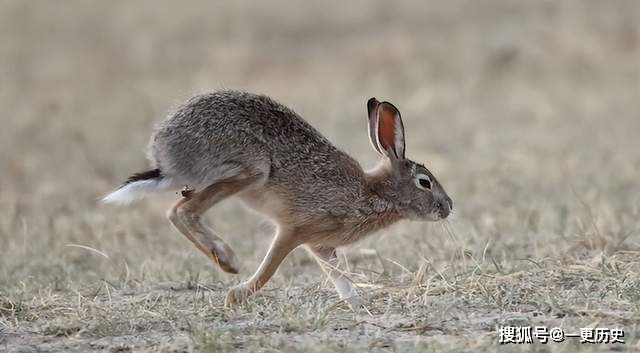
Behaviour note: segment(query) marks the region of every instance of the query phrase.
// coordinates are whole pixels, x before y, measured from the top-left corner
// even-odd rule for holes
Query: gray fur
[[[432,174],[423,167],[407,159],[394,159],[383,157],[383,162],[375,171],[365,172],[355,160],[334,146],[314,128],[294,112],[266,96],[234,91],[223,91],[193,97],[170,117],[158,125],[151,139],[149,157],[156,168],[177,187],[185,185],[199,189],[233,175],[259,176],[261,181],[247,193],[267,192],[278,197],[286,205],[288,226],[303,228],[326,239],[328,233],[342,236],[342,243],[348,243],[371,231],[403,218],[434,220],[445,218],[450,211],[446,206],[450,199]],[[418,170],[430,176],[434,184],[431,191],[419,189],[413,181]]]

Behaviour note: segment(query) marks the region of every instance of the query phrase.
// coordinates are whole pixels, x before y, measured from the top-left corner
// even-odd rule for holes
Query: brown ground
[[[0,276],[0,352],[211,352],[342,351],[347,352],[640,351],[640,138],[640,4],[635,1],[440,1],[393,4],[381,1],[269,2],[251,3],[244,1],[160,4],[154,1],[126,2],[30,2],[17,0],[0,3]],[[222,307],[225,290],[254,271],[271,237],[271,225],[230,200],[211,212],[209,220],[228,240],[244,262],[240,276],[224,275],[170,227],[163,214],[176,195],[159,195],[126,208],[98,205],[96,199],[131,173],[147,167],[143,151],[152,125],[189,95],[223,87],[267,93],[298,111],[339,146],[371,167],[376,157],[367,140],[364,103],[372,95],[399,105],[407,128],[408,156],[426,163],[445,186],[455,201],[456,215],[445,224],[401,223],[345,250],[353,277],[368,300],[369,313],[349,311],[305,252],[294,251],[262,294],[233,311]],[[582,327],[619,327],[625,330],[626,345],[583,345],[574,337],[562,343],[499,346],[497,326],[557,326],[575,334]]]

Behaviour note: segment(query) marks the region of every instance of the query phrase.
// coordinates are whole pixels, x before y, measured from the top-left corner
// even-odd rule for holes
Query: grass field
[[[0,329],[0,352],[513,352],[640,351],[640,3],[633,1],[416,1],[391,4],[383,1],[263,2],[232,1],[160,4],[154,1],[122,2],[31,2],[17,0],[0,2]],[[133,172],[146,169],[145,150],[151,127],[190,95],[228,87],[268,94],[296,110],[342,149],[355,156],[366,168],[374,165],[377,157],[367,140],[365,102],[371,95],[394,102],[402,111],[407,131],[407,156],[427,164],[454,199],[455,215],[445,223],[400,223],[342,251],[351,275],[367,300],[367,311],[351,312],[305,250],[292,252],[265,290],[237,309],[222,307],[227,288],[248,277],[258,265],[274,230],[269,222],[230,199],[209,212],[207,221],[223,235],[243,261],[239,276],[225,275],[170,226],[163,213],[178,196],[161,194],[124,208],[98,204],[97,199]],[[579,337],[544,345],[498,345],[498,326],[557,326],[572,334],[584,327],[623,328],[625,344],[579,344]]]

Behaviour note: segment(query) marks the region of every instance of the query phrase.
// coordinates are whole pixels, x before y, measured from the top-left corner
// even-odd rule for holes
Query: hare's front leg
[[[258,269],[250,279],[230,289],[225,300],[225,306],[229,307],[239,303],[263,287],[266,283],[273,275],[281,263],[291,251],[301,244],[296,240],[293,233],[285,230],[280,230],[274,238],[268,251]]]
[[[332,281],[341,299],[345,300],[352,308],[356,309],[363,305],[363,302],[351,280],[338,268],[339,264],[339,260],[336,253],[336,249],[332,247],[312,246],[308,248],[315,256],[319,265]]]

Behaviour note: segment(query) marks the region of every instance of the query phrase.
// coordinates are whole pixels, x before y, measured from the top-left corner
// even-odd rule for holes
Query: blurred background
[[[367,139],[365,101],[372,96],[393,102],[401,110],[406,127],[407,155],[431,169],[454,199],[456,214],[447,224],[402,223],[354,247],[355,262],[361,249],[371,249],[413,271],[423,260],[455,267],[461,252],[476,259],[492,258],[503,266],[521,266],[513,259],[589,259],[595,254],[637,250],[640,246],[640,138],[640,4],[636,1],[414,1],[389,3],[384,1],[262,2],[235,1],[195,2],[32,2],[1,1],[0,13],[0,292],[22,288],[74,288],[101,278],[121,278],[124,264],[137,281],[179,281],[198,272],[205,281],[237,282],[239,278],[223,275],[170,227],[163,214],[176,195],[155,196],[124,209],[101,205],[95,201],[133,172],[146,169],[145,150],[152,126],[193,94],[226,88],[266,94],[291,107],[368,169],[378,159]],[[211,211],[210,220],[242,257],[244,278],[255,269],[272,232],[270,226],[232,201]],[[315,268],[303,251],[289,257],[275,284],[307,282],[300,267]],[[68,244],[88,246],[109,255],[109,259]],[[375,266],[375,261],[364,260],[362,266]]]
[[[291,337],[341,337],[350,334],[369,335],[364,344],[403,337],[414,343],[416,322],[426,319],[440,334],[468,341],[483,336],[488,348],[496,345],[495,327],[507,312],[525,316],[529,323],[581,327],[592,322],[638,328],[640,229],[640,2],[632,0],[510,1],[272,1],[114,2],[5,0],[0,2],[0,325],[0,344],[61,342],[61,352],[98,338],[160,342],[191,335],[186,344],[220,344],[219,337],[242,330],[226,341],[231,346],[265,334]],[[364,317],[380,322],[361,331],[340,328],[350,317],[334,309],[335,293],[304,250],[292,252],[260,298],[236,314],[220,309],[226,289],[254,272],[274,231],[269,223],[232,200],[212,209],[207,218],[237,252],[243,265],[239,277],[223,274],[168,224],[164,214],[177,195],[158,195],[124,208],[102,205],[97,200],[132,173],[148,168],[145,151],[151,128],[191,95],[225,88],[266,94],[292,108],[368,169],[378,160],[367,138],[365,103],[369,97],[392,101],[401,111],[406,129],[407,156],[428,166],[454,199],[455,214],[444,224],[402,222],[345,250],[353,276],[366,294],[377,298],[370,310],[385,310],[385,316]],[[197,336],[191,323],[209,325],[205,330],[221,336]],[[323,347],[314,338],[308,347]]]

